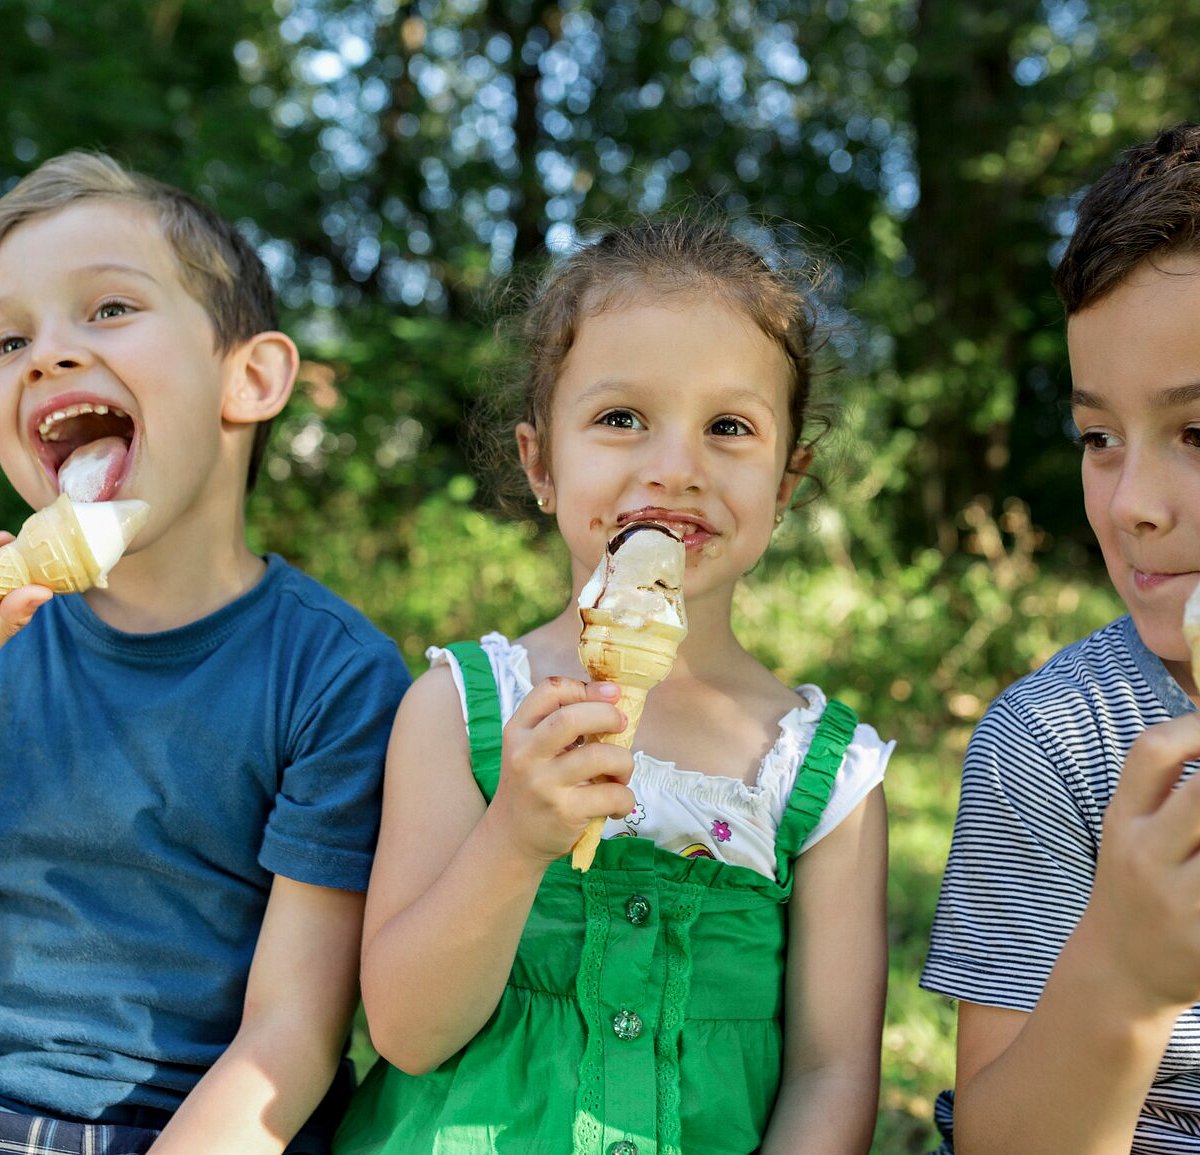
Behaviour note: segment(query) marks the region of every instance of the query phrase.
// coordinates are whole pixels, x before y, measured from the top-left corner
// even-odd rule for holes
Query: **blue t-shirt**
[[[115,1104],[173,1110],[230,1042],[239,1024],[247,974],[274,874],[319,886],[365,890],[377,831],[381,770],[395,708],[410,679],[395,645],[357,611],[274,555],[257,587],[214,614],[179,629],[146,635],[123,634],[97,619],[81,596],[59,596],[37,611],[30,625],[0,649],[0,1077],[0,1097],[49,1113],[96,1120]]]

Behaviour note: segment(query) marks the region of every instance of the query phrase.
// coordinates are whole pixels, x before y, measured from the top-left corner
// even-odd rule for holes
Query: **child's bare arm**
[[[461,706],[448,669],[437,667],[418,680],[402,701],[389,750],[381,834],[369,889],[364,939],[363,998],[374,1046],[395,1065],[414,1074],[433,1068],[464,1045],[481,1027],[499,1000],[535,895],[548,863],[567,853],[594,814],[628,812],[631,796],[620,781],[590,784],[598,774],[626,780],[633,765],[630,753],[603,743],[574,744],[579,736],[619,728],[620,713],[599,695],[614,692],[566,679],[550,679],[532,690],[505,729],[501,784],[487,808],[472,775]]]
[[[358,998],[357,974],[363,905],[362,894],[305,884],[276,876],[249,976],[241,1026],[232,1043],[190,1094],[152,1148],[153,1155],[192,1155],[199,1151],[235,1151],[242,1155],[278,1155],[310,1116],[332,1083]]]
[[[1200,998],[1200,856],[1196,855],[1200,825],[1200,776],[1175,788],[1182,763],[1200,756],[1200,718],[1191,714],[1150,728],[1133,744],[1106,817],[1092,896],[1084,914],[1057,961],[1036,1008],[1029,1014],[963,1004],[960,1008],[954,1144],[959,1155],[981,1155],[1018,1150],[1031,1155],[1069,1151],[1074,1155],[1127,1155],[1142,1105],[1178,1015]]]
[[[886,907],[887,829],[883,787],[876,787],[844,822],[799,858],[789,916],[791,921],[785,1008],[785,1051],[781,1087],[762,1150],[763,1155],[865,1155],[871,1145],[878,1105],[881,1039],[887,976]]]

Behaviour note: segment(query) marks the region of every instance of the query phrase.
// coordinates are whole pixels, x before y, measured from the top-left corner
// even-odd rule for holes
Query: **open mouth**
[[[118,486],[135,432],[134,423],[128,414],[118,407],[102,403],[80,402],[47,413],[38,422],[37,431],[41,441],[43,459],[57,479],[60,492],[67,493],[73,500],[90,502],[112,500]]]

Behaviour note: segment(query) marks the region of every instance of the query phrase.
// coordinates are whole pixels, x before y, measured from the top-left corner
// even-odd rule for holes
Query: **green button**
[[[636,1144],[630,1141],[624,1140],[612,1144],[608,1149],[608,1155],[638,1155],[638,1148]]]
[[[627,920],[635,926],[639,926],[646,922],[649,917],[651,908],[649,902],[644,896],[635,894],[628,899],[625,908]]]

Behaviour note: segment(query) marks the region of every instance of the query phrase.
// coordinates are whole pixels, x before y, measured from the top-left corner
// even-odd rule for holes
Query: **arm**
[[[790,931],[787,971],[785,1045],[781,1086],[761,1155],[865,1155],[871,1145],[878,1104],[881,1038],[887,977],[886,905],[887,836],[885,803],[881,785],[875,788],[846,820],[798,859],[796,884],[789,906]]]
[[[1128,1155],[1139,1113],[1178,1016],[1200,997],[1200,863],[1195,832],[1200,825],[1200,775],[1174,788],[1183,762],[1200,756],[1200,717],[1189,715],[1150,728],[1133,744],[1106,815],[1094,886],[1085,912],[1064,947],[1032,1013],[960,1004],[955,1139],[958,1155],[981,1155],[1019,1150],[1030,1155],[1068,1151],[1076,1155]]]
[[[235,1151],[242,1155],[278,1155],[314,1111],[331,1084],[357,1001],[357,968],[363,904],[362,894],[308,885],[276,875],[250,971],[241,1026],[228,1048],[193,1090],[152,1147],[154,1155],[193,1155],[198,1151]]]
[[[578,744],[578,738],[621,729],[621,715],[611,703],[616,687],[552,678],[533,688],[505,728],[500,784],[490,806],[486,806],[471,774],[468,745],[458,696],[448,669],[440,666],[420,678],[401,702],[388,754],[381,835],[368,893],[362,978],[363,997],[373,1044],[391,1063],[414,1074],[430,1070],[460,1049],[484,1024],[499,1000],[538,886],[549,863],[565,854],[594,815],[627,813],[633,801],[625,783],[632,771],[632,755],[616,746],[595,742]],[[601,775],[616,781],[592,782]]]

